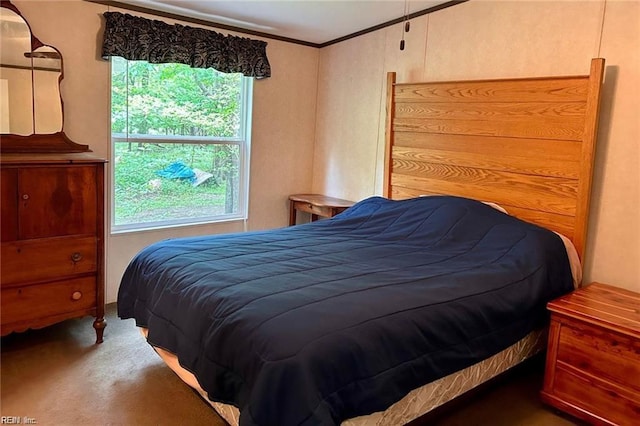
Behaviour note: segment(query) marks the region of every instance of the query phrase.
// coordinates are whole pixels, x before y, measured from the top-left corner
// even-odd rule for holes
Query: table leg
[[[294,207],[294,201],[290,201],[290,209],[289,222],[289,226],[297,225],[296,224],[296,210]]]

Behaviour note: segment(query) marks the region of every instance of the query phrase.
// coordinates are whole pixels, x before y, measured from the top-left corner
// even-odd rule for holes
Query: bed
[[[387,112],[384,197],[368,197],[334,218],[278,230],[168,240],[147,247],[137,255],[124,273],[118,296],[118,313],[121,318],[134,318],[152,346],[178,375],[202,394],[229,423],[242,425],[399,424],[408,422],[529,357],[544,347],[545,303],[571,290],[579,279],[580,265],[570,259],[583,256],[585,242],[600,89],[605,60],[593,59],[588,76],[397,84],[393,72],[387,77]]]

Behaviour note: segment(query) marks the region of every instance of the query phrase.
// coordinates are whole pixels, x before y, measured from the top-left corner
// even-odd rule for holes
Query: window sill
[[[221,219],[203,219],[202,221],[183,223],[172,223],[144,226],[143,225],[133,228],[120,227],[111,228],[110,235],[115,236],[126,235],[126,234],[146,232],[160,232],[177,228],[188,228],[192,227],[229,224],[230,223],[237,222],[241,223],[246,222],[247,218],[235,216]]]

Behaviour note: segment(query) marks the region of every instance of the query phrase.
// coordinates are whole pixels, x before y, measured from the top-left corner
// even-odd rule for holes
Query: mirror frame
[[[61,113],[61,131],[49,134],[40,134],[34,133],[30,135],[0,134],[0,153],[65,153],[90,152],[89,146],[76,143],[70,140],[64,132],[64,104],[60,90]],[[9,0],[0,0],[0,7],[9,9],[21,17],[24,21],[29,29],[31,40],[31,52],[42,46],[50,46],[58,52],[60,51],[54,46],[44,44],[34,35],[28,22],[16,6]],[[58,91],[60,88],[60,83],[64,77],[63,57],[60,53],[60,76],[58,80]],[[32,103],[34,99],[34,95],[32,93]]]

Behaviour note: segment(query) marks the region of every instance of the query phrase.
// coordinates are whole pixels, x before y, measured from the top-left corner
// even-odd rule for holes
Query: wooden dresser
[[[1,256],[0,260],[1,310],[0,319],[2,335],[31,328],[40,328],[68,319],[88,315],[95,316],[96,343],[102,342],[104,326],[104,237],[104,160],[84,154],[4,154],[0,157],[1,209]]]
[[[544,402],[593,424],[640,425],[640,294],[605,284],[593,283],[549,303],[548,308],[551,312],[551,320],[544,385],[541,395]]]

